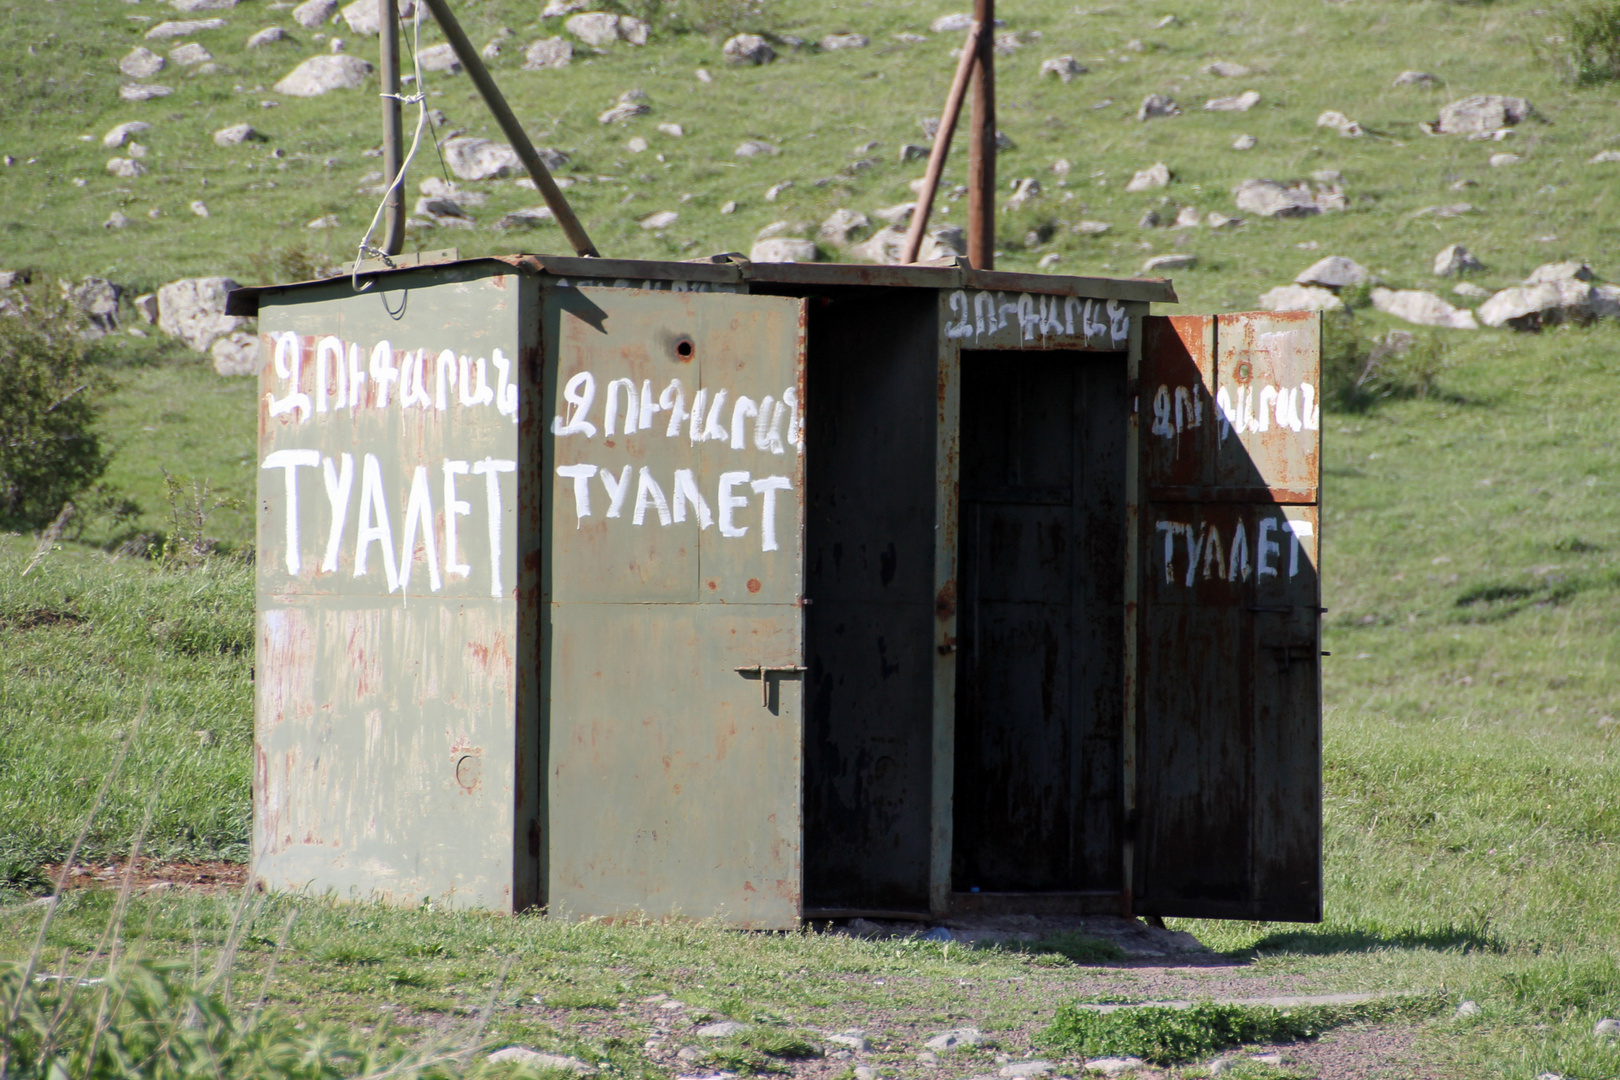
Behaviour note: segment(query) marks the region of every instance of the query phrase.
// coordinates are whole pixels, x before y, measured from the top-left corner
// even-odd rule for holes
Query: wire
[[[420,110],[411,146],[392,182],[385,190],[376,212],[358,246],[356,259],[351,271],[351,286],[355,292],[363,291],[373,284],[369,280],[363,287],[358,280],[360,263],[368,254],[386,258],[388,254],[372,245],[371,239],[394,191],[402,186],[408,169],[418,149],[422,133],[428,122],[426,98],[418,49],[423,3],[417,2],[414,13],[412,52],[416,92],[408,96],[385,91],[378,96],[397,100],[403,105],[416,104]]]

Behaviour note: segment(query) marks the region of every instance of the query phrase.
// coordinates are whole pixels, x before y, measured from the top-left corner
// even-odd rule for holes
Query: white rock
[[[305,60],[274,85],[276,93],[298,97],[315,97],[339,89],[355,89],[361,87],[373,69],[370,63],[354,56],[329,54],[315,56]]]
[[[107,172],[114,176],[125,179],[133,179],[145,175],[148,171],[146,167],[138,161],[127,158],[116,157],[108,160],[106,167]]]
[[[504,215],[495,222],[495,229],[504,230],[532,227],[544,224],[554,224],[555,218],[549,207],[539,206],[516,210]]]
[[[1074,57],[1070,55],[1063,55],[1043,61],[1040,67],[1041,76],[1051,75],[1059,78],[1062,83],[1069,83],[1074,77],[1087,73],[1087,69]]]
[[[1240,78],[1249,76],[1252,72],[1250,68],[1241,64],[1223,61],[1217,61],[1203,68],[1203,73],[1213,76],[1231,78]]]
[[[742,1033],[748,1030],[748,1025],[732,1020],[725,1020],[708,1024],[697,1029],[695,1033],[698,1037],[711,1038],[725,1038]]]
[[[193,200],[189,205],[189,209],[197,216],[205,219],[210,217],[210,213],[208,208],[204,202],[200,200]]]
[[[570,65],[573,53],[573,45],[560,35],[532,42],[525,51],[524,70],[538,70],[563,68]]]
[[[871,226],[867,215],[841,207],[821,223],[818,232],[819,239],[838,246],[844,246],[851,242],[856,233]]]
[[[1232,149],[1242,151],[1252,150],[1257,144],[1257,139],[1251,134],[1242,134],[1232,143]]]
[[[891,225],[900,226],[908,225],[918,203],[914,202],[906,202],[875,210],[873,216]]]
[[[863,1032],[853,1030],[838,1034],[826,1036],[827,1041],[834,1045],[843,1046],[860,1053],[870,1052],[871,1047]],[[795,261],[810,261],[808,260],[791,260]]]
[[[928,1039],[924,1044],[926,1049],[939,1053],[962,1047],[977,1047],[984,1039],[981,1030],[970,1027],[964,1027],[943,1032]]]
[[[238,0],[169,0],[171,6],[177,11],[183,13],[191,13],[208,10],[227,10],[236,6]]]
[[[858,49],[867,47],[870,42],[866,36],[856,33],[844,33],[824,36],[819,43],[819,47],[824,51],[835,51],[849,49]]]
[[[313,29],[328,23],[338,8],[338,0],[307,0],[292,9],[292,17],[299,25],[308,29]]]
[[[170,38],[189,36],[202,32],[223,29],[227,26],[225,19],[211,18],[200,20],[179,20],[162,22],[150,29],[144,36],[146,40],[162,40]]]
[[[257,335],[241,331],[237,331],[213,341],[210,351],[216,373],[223,376],[254,376],[258,374],[260,365],[259,354],[259,339]]]
[[[1111,1077],[1127,1071],[1142,1069],[1146,1063],[1140,1058],[1129,1056],[1125,1057],[1113,1057],[1094,1059],[1085,1062],[1084,1071]]]
[[[1455,1016],[1459,1018],[1466,1018],[1480,1015],[1483,1011],[1481,1007],[1476,1001],[1470,1000],[1466,1000],[1461,1002],[1455,1011]]]
[[[103,146],[110,149],[121,147],[132,135],[152,129],[152,124],[142,121],[132,121],[119,124],[108,131],[103,137]]]
[[[430,218],[440,225],[464,226],[472,224],[472,219],[458,202],[452,199],[423,195],[417,201],[412,212],[417,215]]]
[[[618,102],[598,116],[599,122],[605,124],[619,123],[650,112],[650,106],[643,100],[636,99],[631,97],[632,92],[622,96]]]
[[[1110,231],[1111,227],[1109,223],[1099,221],[1081,220],[1074,224],[1071,231],[1083,235],[1102,235]]]
[[[1364,133],[1359,123],[1351,119],[1343,113],[1335,110],[1329,110],[1321,113],[1316,120],[1316,126],[1320,128],[1327,128],[1337,131],[1341,136],[1349,138],[1359,137]]]
[[[1179,210],[1172,226],[1175,229],[1184,229],[1196,227],[1202,223],[1202,217],[1195,206],[1183,206]]]
[[[641,153],[646,151],[650,145],[646,139],[639,136],[635,136],[628,140],[626,144],[626,149],[632,153]]]
[[[639,224],[644,230],[659,230],[666,229],[673,225],[679,217],[678,212],[669,210],[652,213],[640,219]]]
[[[1041,195],[1042,190],[1038,180],[1032,177],[1028,177],[1015,180],[1014,193],[1005,205],[1008,210],[1017,210]]]
[[[456,73],[461,71],[462,65],[453,48],[449,43],[440,43],[420,50],[418,57],[421,67],[427,71]]]
[[[495,1051],[488,1056],[487,1060],[492,1063],[513,1062],[530,1067],[535,1070],[557,1070],[585,1074],[594,1072],[593,1067],[577,1058],[561,1055],[538,1052],[527,1047],[512,1046]]]
[[[246,123],[241,123],[217,130],[213,134],[213,140],[216,145],[223,147],[238,145],[261,137],[257,131],[250,125]]]
[[[767,202],[774,202],[784,192],[794,186],[794,182],[790,180],[783,181],[771,186],[765,193],[764,197]]]
[[[328,42],[329,52],[335,54],[346,52],[347,47],[347,43],[345,39],[333,36]]]
[[[605,12],[587,12],[571,16],[563,25],[567,31],[588,45],[600,47],[620,40],[619,20],[616,14]]]
[[[1476,284],[1468,282],[1462,282],[1453,287],[1452,291],[1454,295],[1472,299],[1482,299],[1491,295],[1488,290]]]
[[[1565,322],[1585,322],[1593,318],[1600,298],[1588,283],[1571,277],[1500,291],[1481,304],[1477,312],[1480,321],[1490,327],[1509,326],[1517,330],[1537,330],[1544,326]]]
[[[1010,1063],[1001,1067],[997,1073],[1001,1078],[1016,1078],[1043,1077],[1051,1073],[1056,1069],[1052,1062],[1038,1060],[1024,1062]]]
[[[1524,285],[1532,285],[1569,279],[1586,282],[1592,281],[1595,276],[1589,266],[1580,261],[1569,261],[1560,263],[1544,264],[1536,268],[1525,280]]]
[[[1193,268],[1198,260],[1195,255],[1187,253],[1173,253],[1148,258],[1143,265],[1143,272],[1152,272]]]
[[[1137,119],[1142,122],[1153,118],[1179,115],[1180,111],[1179,106],[1169,97],[1157,94],[1149,94],[1144,99],[1137,112]]]
[[[549,0],[541,14],[542,18],[561,17],[587,10],[591,5],[590,0]]]
[[[119,95],[122,100],[134,102],[148,101],[172,95],[173,91],[171,87],[155,84],[129,84],[120,87]]]
[[[478,137],[460,136],[448,140],[441,149],[446,163],[456,177],[465,180],[484,180],[520,174],[525,171],[517,154],[510,145]]]
[[[1037,267],[1041,269],[1048,269],[1059,264],[1064,257],[1058,252],[1049,252],[1041,257],[1037,263]]]
[[[1251,1060],[1264,1065],[1280,1066],[1283,1062],[1282,1054],[1278,1052],[1271,1052],[1251,1055]]]
[[[162,70],[166,65],[165,59],[143,46],[137,46],[119,61],[119,69],[123,74],[132,78],[148,78]]]
[[[728,63],[740,65],[748,64],[761,65],[772,62],[777,55],[766,40],[758,35],[744,33],[735,35],[726,41],[722,48],[722,54]]]
[[[249,320],[225,314],[226,296],[240,286],[231,279],[220,277],[180,279],[163,286],[157,292],[158,326],[164,333],[180,339],[197,352],[206,352],[216,340],[242,328]]]
[[[1261,217],[1296,217],[1319,213],[1321,209],[1317,204],[1313,194],[1302,187],[1289,187],[1274,181],[1262,179],[1250,179],[1242,182],[1233,190],[1234,200],[1238,209]]]
[[[1226,215],[1216,211],[1211,211],[1206,218],[1206,225],[1212,229],[1230,229],[1239,227],[1245,223],[1244,219]]]
[[[929,28],[933,34],[949,33],[961,33],[970,29],[974,22],[972,14],[966,13],[953,13],[938,17],[931,22]]]
[[[1392,290],[1380,287],[1372,290],[1371,297],[1374,307],[1381,311],[1414,324],[1459,329],[1479,329],[1473,312],[1454,307],[1433,293],[1416,290]]]
[[[133,299],[132,306],[138,316],[149,325],[154,324],[158,317],[158,306],[155,294],[143,294]]]
[[[1258,302],[1261,309],[1272,311],[1321,311],[1336,310],[1342,307],[1342,301],[1330,290],[1314,286],[1286,285],[1274,288],[1261,295]]]
[[[811,240],[779,237],[758,241],[754,244],[750,252],[750,261],[762,263],[795,263],[816,261],[818,253],[815,243]]]
[[[1441,250],[1434,259],[1433,272],[1438,276],[1452,276],[1461,273],[1483,269],[1483,264],[1461,244],[1452,244]]]
[[[379,8],[377,0],[356,0],[342,8],[342,17],[355,34],[371,38],[376,37],[380,31]],[[415,0],[397,0],[396,7],[399,12],[401,20],[411,19],[415,14]]]
[[[1124,189],[1128,193],[1140,192],[1168,186],[1171,179],[1170,171],[1165,163],[1161,162],[1135,173]]]
[[[733,153],[735,157],[750,158],[765,155],[774,155],[780,152],[778,148],[765,142],[750,139],[740,143]]]
[[[695,70],[695,76],[699,82],[708,84],[713,82],[712,74],[706,69],[700,68]]]
[[[306,228],[313,229],[328,229],[340,227],[340,222],[336,214],[328,214],[312,220],[306,224]]]
[[[1412,70],[1407,70],[1398,75],[1393,81],[1392,86],[1419,86],[1428,87],[1436,85],[1438,80],[1430,73]]]
[[[127,153],[130,158],[142,159],[147,156],[147,150],[145,146],[137,142],[131,141],[127,147]]]
[[[212,55],[200,44],[193,42],[178,46],[168,52],[168,58],[181,66],[195,66],[207,63],[213,59]]]
[[[1505,152],[1491,155],[1489,159],[1489,165],[1492,167],[1501,167],[1508,166],[1519,163],[1522,159],[1519,155]]]
[[[1612,1018],[1604,1018],[1597,1021],[1594,1027],[1594,1036],[1603,1039],[1611,1040],[1620,1039],[1620,1019]]]
[[[1216,98],[1207,101],[1204,107],[1205,111],[1230,111],[1245,112],[1260,102],[1260,96],[1258,92],[1250,90],[1236,96]]]
[[[120,211],[115,210],[104,223],[103,227],[111,229],[122,229],[128,226],[132,221]]]
[[[267,27],[251,35],[244,44],[247,49],[256,49],[287,40],[288,36],[285,30],[279,27]]]
[[[1340,256],[1328,256],[1316,262],[1295,277],[1295,284],[1314,285],[1335,289],[1359,285],[1367,282],[1372,277],[1366,268],[1346,257]]]
[[[622,40],[634,46],[641,46],[646,45],[650,37],[651,28],[648,23],[640,19],[629,16],[619,16],[619,35]]]
[[[1450,103],[1441,109],[1438,120],[1434,126],[1437,133],[1466,134],[1495,131],[1513,126],[1525,120],[1535,112],[1532,106],[1526,99],[1496,95],[1473,95]]]

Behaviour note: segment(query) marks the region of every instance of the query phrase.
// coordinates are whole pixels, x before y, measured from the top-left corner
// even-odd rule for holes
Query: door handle
[[[740,666],[734,669],[740,675],[747,676],[752,675],[758,677],[761,682],[762,706],[769,707],[769,676],[776,675],[801,674],[809,669],[799,665],[782,665],[776,666],[754,665],[752,666]]]

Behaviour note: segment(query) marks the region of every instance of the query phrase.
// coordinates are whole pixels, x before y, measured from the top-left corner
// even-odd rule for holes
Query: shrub
[[[1322,396],[1328,405],[1341,411],[1360,412],[1384,398],[1423,399],[1438,391],[1439,378],[1452,363],[1446,346],[1436,335],[1416,335],[1397,330],[1381,336],[1369,336],[1352,313],[1332,312],[1324,314],[1321,365]]]
[[[1578,85],[1590,85],[1620,78],[1620,0],[1590,0],[1564,9],[1558,14],[1556,25],[1559,32],[1550,39],[1553,60],[1567,79]]]
[[[36,530],[55,520],[65,506],[100,477],[109,461],[93,428],[96,417],[96,397],[105,387],[105,378],[95,367],[83,314],[60,294],[50,282],[20,292],[0,319],[0,528]]]

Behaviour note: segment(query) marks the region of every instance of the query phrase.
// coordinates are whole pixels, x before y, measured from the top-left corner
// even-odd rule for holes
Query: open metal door
[[[802,888],[802,635],[804,301],[790,298],[623,289],[547,287],[542,302],[546,464],[552,491],[542,502],[547,624],[543,632],[547,817],[542,827],[548,907],[566,916],[721,917],[734,926],[779,929],[798,925]]]
[[[1134,910],[1140,914],[1303,921],[1321,918],[1321,727],[1319,522],[1320,488],[1320,317],[1313,313],[1249,313],[1209,317],[1148,318],[1139,378],[1138,432],[1139,459],[1135,708],[1136,741]]]

